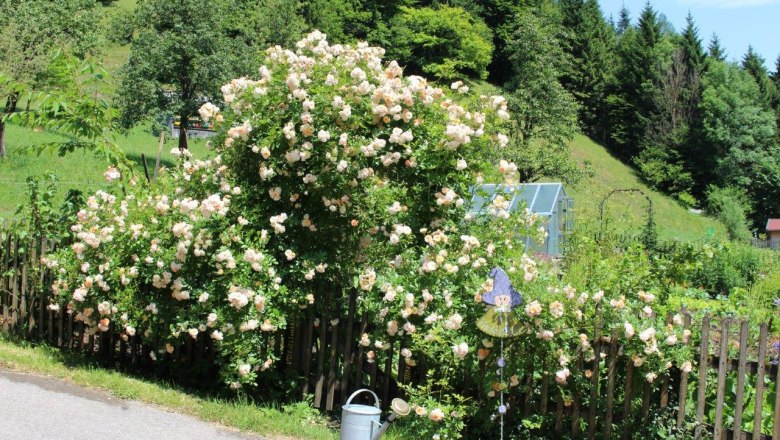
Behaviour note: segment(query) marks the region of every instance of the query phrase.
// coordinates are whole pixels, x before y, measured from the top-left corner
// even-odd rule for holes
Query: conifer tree
[[[708,51],[707,55],[712,58],[718,61],[725,61],[726,54],[722,47],[721,47],[719,38],[717,34],[713,33],[708,47]]]
[[[611,54],[614,43],[613,31],[604,19],[597,0],[562,0],[560,4],[562,16],[562,24],[565,30],[562,45],[569,59],[562,72],[561,83],[577,100],[581,105],[579,118],[583,126],[593,135],[605,141],[604,128],[606,122],[605,91],[612,67]]]
[[[691,13],[689,12],[686,18],[686,26],[682,33],[680,45],[683,51],[684,60],[686,64],[686,68],[691,71],[700,71],[703,65],[705,56],[702,46],[702,42],[698,36],[698,30],[695,25]]]
[[[630,12],[624,5],[619,12],[619,16],[618,21],[616,27],[616,31],[617,35],[622,35],[631,27],[631,23]]]
[[[769,77],[768,72],[765,66],[765,60],[755,51],[751,44],[748,49],[742,60],[742,68],[751,75],[758,85],[760,96],[760,101],[767,107],[771,106],[775,89]]]
[[[658,46],[661,39],[661,25],[653,8],[647,3],[640,16],[638,27],[628,27],[621,36],[618,48],[619,62],[612,87],[612,93],[608,98],[610,131],[609,140],[619,155],[627,159],[634,158],[641,150],[642,141],[657,111],[657,97],[661,60]]]

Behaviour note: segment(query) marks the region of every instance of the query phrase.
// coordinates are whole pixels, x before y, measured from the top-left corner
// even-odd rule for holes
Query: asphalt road
[[[100,391],[85,389],[57,379],[21,373],[0,369],[0,438],[16,440],[82,440],[86,438],[120,440],[186,440],[226,439],[263,440],[259,437],[240,433],[184,415],[170,412],[138,402],[122,400]]]

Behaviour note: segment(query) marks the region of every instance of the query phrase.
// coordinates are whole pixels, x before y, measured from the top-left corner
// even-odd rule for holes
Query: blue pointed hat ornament
[[[522,330],[521,322],[516,318],[512,309],[521,305],[523,301],[520,293],[514,289],[507,275],[503,269],[497,267],[491,270],[490,275],[493,279],[492,290],[482,296],[482,301],[489,306],[485,315],[477,321],[477,325],[480,330],[489,335],[500,339],[500,356],[497,362],[501,384],[504,380],[504,368],[506,364],[503,339],[521,334]],[[500,418],[501,438],[503,440],[504,436],[504,415],[508,409],[504,402],[504,387],[500,388],[500,404],[498,408],[498,414]]]
[[[507,275],[503,269],[499,268],[495,268],[491,270],[490,275],[493,279],[493,286],[491,291],[482,296],[482,301],[489,306],[486,314],[478,320],[477,325],[480,330],[491,336],[499,338],[505,338],[515,336],[522,331],[520,321],[515,318],[512,309],[522,304],[522,298],[519,292],[514,289]]]

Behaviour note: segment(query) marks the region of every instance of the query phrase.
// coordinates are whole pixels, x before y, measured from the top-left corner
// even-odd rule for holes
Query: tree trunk
[[[188,149],[188,133],[189,119],[189,115],[182,113],[180,116],[180,130],[178,143],[178,147],[180,150],[184,150]]]
[[[0,122],[0,158],[4,158],[7,154],[6,150],[4,134],[5,134],[5,123],[1,121]]]
[[[19,93],[14,91],[7,99],[4,111],[2,115],[0,115],[0,158],[6,157],[7,153],[5,142],[5,131],[6,125],[4,119],[6,116],[11,114],[16,111],[17,103],[18,105]]]

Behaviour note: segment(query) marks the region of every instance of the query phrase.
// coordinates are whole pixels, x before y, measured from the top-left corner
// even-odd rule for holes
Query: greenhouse
[[[535,253],[545,254],[551,257],[561,257],[564,251],[566,234],[573,228],[573,199],[568,197],[562,183],[530,183],[517,185],[485,184],[472,188],[472,197],[469,212],[476,217],[485,211],[486,201],[492,201],[498,193],[507,194],[507,198],[511,198],[509,211],[513,212],[526,207],[543,218],[547,217],[547,237],[544,243],[539,243],[527,237],[523,238],[528,249]]]

